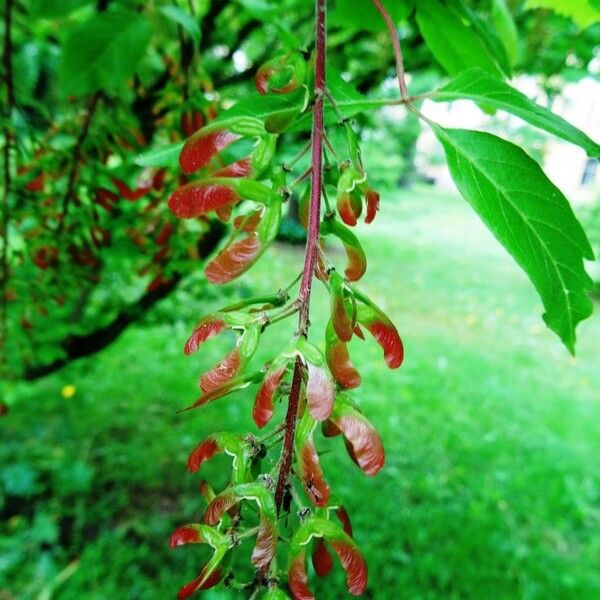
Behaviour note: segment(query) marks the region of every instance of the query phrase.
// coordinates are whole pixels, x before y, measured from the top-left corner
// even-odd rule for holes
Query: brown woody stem
[[[309,214],[309,223],[304,265],[298,298],[299,302],[299,334],[306,336],[310,322],[309,317],[310,299],[319,246],[320,209],[321,205],[323,172],[323,155],[324,113],[323,104],[326,87],[325,62],[326,50],[326,0],[316,0],[315,7],[316,32],[315,99],[313,109],[311,170],[311,196]],[[296,359],[285,421],[285,431],[275,495],[275,502],[278,512],[281,508],[286,484],[291,470],[294,440],[302,380],[302,363],[300,357]]]

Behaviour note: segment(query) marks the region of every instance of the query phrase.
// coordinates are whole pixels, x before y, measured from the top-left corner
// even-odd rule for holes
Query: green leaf
[[[518,59],[519,51],[519,45],[518,34],[514,19],[508,6],[506,0],[492,0],[492,21],[497,32],[504,46],[510,65],[514,65]]]
[[[181,26],[195,42],[199,42],[201,35],[201,30],[198,21],[191,15],[177,6],[170,5],[159,8],[160,12],[172,21]]]
[[[308,362],[318,367],[324,367],[326,363],[325,359],[321,351],[315,346],[307,340],[304,336],[299,336],[296,342],[296,349],[304,358]]]
[[[257,93],[246,96],[239,101],[232,107],[218,116],[208,127],[213,128],[219,124],[224,126],[242,117],[249,117],[260,120],[267,125],[267,131],[276,132],[281,128],[268,125],[287,123],[302,111],[307,105],[307,96],[305,88],[292,93],[279,95],[271,94],[264,96]]]
[[[332,24],[355,30],[360,30],[374,32],[379,32],[385,30],[385,24],[381,16],[370,0],[337,0],[335,4],[335,9],[332,11],[330,19]],[[409,16],[413,9],[414,5],[414,0],[384,0],[382,2],[389,13],[394,23],[398,23]]]
[[[477,66],[492,74],[502,75],[501,71],[482,38],[459,17],[456,12],[436,0],[418,0],[416,18],[419,29],[434,57],[450,75],[457,74],[468,68]]]
[[[30,0],[29,5],[29,11],[32,16],[40,18],[52,19],[64,17],[76,9],[91,3],[91,0]]]
[[[474,31],[487,48],[490,54],[506,76],[511,76],[511,64],[505,47],[488,14],[483,13],[470,7],[465,0],[447,0],[448,7],[454,11],[456,15]]]
[[[527,0],[525,7],[527,9],[544,8],[552,10],[558,14],[572,19],[580,28],[586,28],[591,25],[600,21],[600,11],[592,3],[585,0]]]
[[[479,68],[472,68],[459,75],[436,92],[430,99],[438,102],[469,99],[493,108],[507,111],[523,119],[531,124],[585,149],[590,156],[596,157],[600,156],[600,145],[591,140],[587,135],[566,121],[549,110],[539,105],[517,90],[497,77],[491,76]]]
[[[180,142],[164,146],[139,154],[134,161],[138,166],[145,167],[162,167],[177,167],[179,155],[185,142]]]
[[[586,293],[592,286],[592,281],[584,269],[583,258],[593,259],[593,252],[583,230],[564,195],[546,176],[538,164],[519,147],[488,133],[457,129],[446,129],[434,124],[433,129],[444,148],[451,174],[460,191],[496,237],[524,270],[538,291],[545,309],[544,319],[549,328],[556,332],[569,350],[574,353],[576,324],[592,314],[592,304]]]
[[[144,54],[151,37],[151,25],[143,15],[127,10],[119,9],[99,14],[95,14],[86,21],[75,27],[68,33],[63,49],[60,76],[63,95],[83,95],[99,90],[112,93],[122,90],[126,82],[134,73],[137,66]]]

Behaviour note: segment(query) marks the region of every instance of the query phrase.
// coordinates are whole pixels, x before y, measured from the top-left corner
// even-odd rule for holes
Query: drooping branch
[[[299,334],[306,336],[310,322],[309,317],[311,293],[319,247],[319,235],[323,172],[323,148],[324,126],[323,104],[326,85],[325,59],[326,55],[326,0],[316,0],[315,11],[316,27],[315,100],[313,108],[311,170],[311,194],[309,214],[309,223],[304,265],[298,298],[299,304]],[[285,421],[285,430],[275,497],[276,508],[280,510],[284,497],[285,488],[291,468],[294,440],[302,380],[302,363],[298,357],[295,364]]]

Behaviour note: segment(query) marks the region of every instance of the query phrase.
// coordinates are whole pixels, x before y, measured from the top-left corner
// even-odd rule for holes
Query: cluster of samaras
[[[327,576],[333,565],[332,550],[347,571],[347,586],[352,595],[364,592],[367,580],[366,564],[352,537],[352,530],[345,509],[333,500],[322,471],[313,438],[319,424],[324,437],[342,436],[350,458],[368,475],[375,475],[384,465],[384,452],[379,435],[351,400],[347,391],[360,385],[361,378],[350,359],[347,344],[355,334],[363,340],[366,329],[383,349],[386,363],[391,369],[400,366],[404,352],[396,327],[371,300],[352,285],[366,271],[366,257],[352,229],[366,204],[366,222],[373,221],[378,207],[379,195],[368,188],[356,137],[348,123],[340,123],[346,128],[348,159],[327,169],[324,184],[336,187],[337,212],[328,208],[320,225],[320,236],[338,238],[345,250],[347,262],[343,276],[332,267],[321,248],[315,274],[331,295],[331,315],[325,329],[324,352],[307,340],[306,331],[298,331],[286,347],[259,371],[250,372],[246,369],[267,326],[298,312],[299,300],[290,300],[287,290],[268,296],[247,299],[202,318],[185,345],[185,354],[194,354],[205,341],[228,329],[238,334],[235,346],[217,365],[200,377],[201,396],[189,409],[201,406],[253,384],[258,384],[252,415],[258,428],[265,428],[273,418],[277,400],[289,393],[291,372],[300,372],[300,407],[294,442],[294,463],[281,506],[277,506],[274,483],[280,466],[271,460],[267,473],[263,470],[268,450],[280,442],[284,426],[279,424],[263,438],[223,432],[212,434],[195,448],[188,459],[188,470],[196,472],[219,451],[232,457],[230,484],[217,495],[205,481],[200,489],[208,504],[201,524],[186,525],[173,533],[171,546],[190,543],[209,544],[215,551],[196,579],[181,588],[178,599],[223,582],[235,588],[255,591],[264,588],[264,598],[287,598],[279,586],[287,578],[287,586],[295,599],[313,599],[307,584],[306,554],[310,551],[316,575]],[[232,221],[232,236],[222,251],[205,267],[209,281],[221,284],[231,281],[251,267],[275,238],[281,221],[282,206],[291,193],[285,178],[292,169],[271,167],[278,135],[267,130],[264,122],[251,116],[236,116],[211,122],[190,137],[179,154],[182,172],[201,176],[177,189],[168,200],[171,211],[180,218],[197,218],[212,213],[224,221]],[[296,57],[279,57],[259,70],[256,81],[259,92],[291,92],[303,83],[306,65]],[[225,564],[235,548],[248,538],[255,539],[251,560],[257,574],[249,584],[237,584]],[[227,162],[228,152],[238,140],[255,138],[256,142],[248,155]],[[283,525],[288,544],[286,569],[277,569],[278,543]],[[309,208],[308,193],[300,199],[301,220],[306,224]],[[291,511],[292,501],[298,506],[297,514]],[[278,88],[269,86],[275,77]]]

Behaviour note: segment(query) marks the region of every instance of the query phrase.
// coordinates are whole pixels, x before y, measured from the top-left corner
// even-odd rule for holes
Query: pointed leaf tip
[[[187,463],[188,470],[191,472],[196,472],[201,468],[202,464],[214,456],[220,449],[216,441],[213,437],[209,437],[196,446],[196,447],[189,456]]]
[[[184,354],[189,355],[197,351],[198,349],[204,342],[218,334],[228,327],[222,318],[212,315],[208,315],[200,321],[187,341],[184,348]]]

